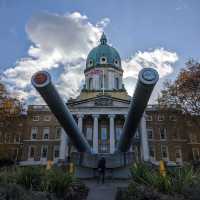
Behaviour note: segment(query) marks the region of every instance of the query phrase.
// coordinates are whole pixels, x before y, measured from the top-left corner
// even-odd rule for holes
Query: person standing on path
[[[97,166],[98,170],[98,183],[101,182],[102,182],[103,185],[105,180],[106,165],[106,161],[104,157],[103,157],[99,160],[98,164],[98,168]]]

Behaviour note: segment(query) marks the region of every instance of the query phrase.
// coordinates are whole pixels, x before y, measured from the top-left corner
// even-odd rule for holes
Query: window
[[[199,158],[199,148],[192,148],[193,158],[193,160],[199,160],[200,156]]]
[[[101,140],[103,141],[107,140],[107,128],[106,127],[102,127],[101,130]]]
[[[51,116],[49,115],[45,115],[44,117],[44,121],[51,121]]]
[[[173,139],[177,140],[180,139],[181,139],[178,131],[176,130],[174,130],[174,132],[172,134]]]
[[[61,135],[62,128],[60,127],[56,127],[56,132],[55,139],[60,139]]]
[[[158,115],[158,121],[163,121],[164,120],[164,116],[162,115]]]
[[[92,127],[87,127],[86,130],[86,139],[88,140],[92,140]]]
[[[122,127],[116,127],[116,141],[118,142],[120,139],[122,132]]]
[[[146,121],[152,121],[153,117],[150,115],[146,115],[145,117]]]
[[[0,143],[3,143],[3,134],[0,130]]]
[[[150,145],[149,147],[149,151],[150,159],[151,159],[155,160],[156,156],[155,157],[156,152],[155,151],[155,147]]]
[[[32,120],[35,121],[39,121],[39,116],[33,116]]]
[[[21,127],[24,125],[21,123],[19,123],[18,126]]]
[[[119,89],[119,78],[117,76],[115,79],[115,89]]]
[[[191,144],[192,143],[197,143],[197,135],[194,133],[190,133],[189,136]]]
[[[176,117],[174,115],[170,115],[172,116],[169,116],[170,121],[176,121]]]
[[[106,64],[107,62],[107,58],[105,57],[101,57],[100,60],[100,64]]]
[[[59,150],[59,145],[55,145],[54,148],[54,159],[59,158],[60,151]]]
[[[16,144],[20,143],[20,134],[19,136],[18,134],[14,136],[14,143],[18,143]]]
[[[36,127],[32,127],[31,132],[31,139],[34,140],[38,137],[37,136],[38,128]]]
[[[48,147],[49,146],[45,145],[43,147],[42,145],[41,154],[41,158],[44,158],[42,159],[47,158],[48,151]]]
[[[148,139],[153,139],[153,130],[151,129],[147,129],[147,133]]]
[[[103,89],[103,76],[104,75],[100,74],[99,79],[99,83],[100,89]]]
[[[93,79],[91,78],[89,78],[88,83],[89,89],[93,89]]]
[[[163,160],[168,160],[169,159],[168,152],[168,147],[165,145],[161,145],[161,156]]]
[[[90,68],[93,64],[93,61],[91,60],[89,60],[88,65]]]
[[[175,156],[176,162],[182,162],[182,152],[180,147],[176,147],[175,152]]]
[[[43,128],[43,139],[45,139],[45,140],[49,139],[49,133],[50,131],[48,127],[47,128]]]
[[[117,66],[119,66],[119,62],[116,58],[114,61],[115,66],[119,67]]]
[[[160,128],[160,139],[162,140],[166,140],[167,139],[166,132],[166,128],[162,128],[164,127]]]
[[[35,147],[34,146],[30,146],[29,149],[29,159],[33,159],[35,154]]]
[[[5,139],[5,143],[10,144],[11,142],[11,135],[10,134],[6,134]]]

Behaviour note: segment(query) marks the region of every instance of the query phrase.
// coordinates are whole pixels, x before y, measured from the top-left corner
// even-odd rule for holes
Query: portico
[[[119,140],[121,132],[122,132],[123,125],[125,118],[126,115],[108,114],[90,114],[83,115],[85,114],[80,114],[76,116],[78,120],[78,126],[80,130],[85,136],[88,141],[91,145],[93,150],[93,153],[109,153],[114,154],[117,143],[117,140]]]

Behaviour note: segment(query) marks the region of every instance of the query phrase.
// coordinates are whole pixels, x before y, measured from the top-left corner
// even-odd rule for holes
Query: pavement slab
[[[118,187],[127,187],[130,181],[128,180],[106,180],[104,184],[100,184],[95,180],[84,180],[83,182],[88,186],[90,190],[89,193],[87,200],[115,200],[115,197],[117,190]]]

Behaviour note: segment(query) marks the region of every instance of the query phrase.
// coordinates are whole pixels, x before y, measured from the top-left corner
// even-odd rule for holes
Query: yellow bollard
[[[161,176],[166,176],[166,171],[165,164],[163,160],[160,160],[159,165],[159,171]]]
[[[52,168],[53,162],[54,161],[48,160],[47,162],[46,169],[48,170]]]
[[[69,174],[73,175],[74,174],[75,168],[74,163],[70,162],[69,165]]]

